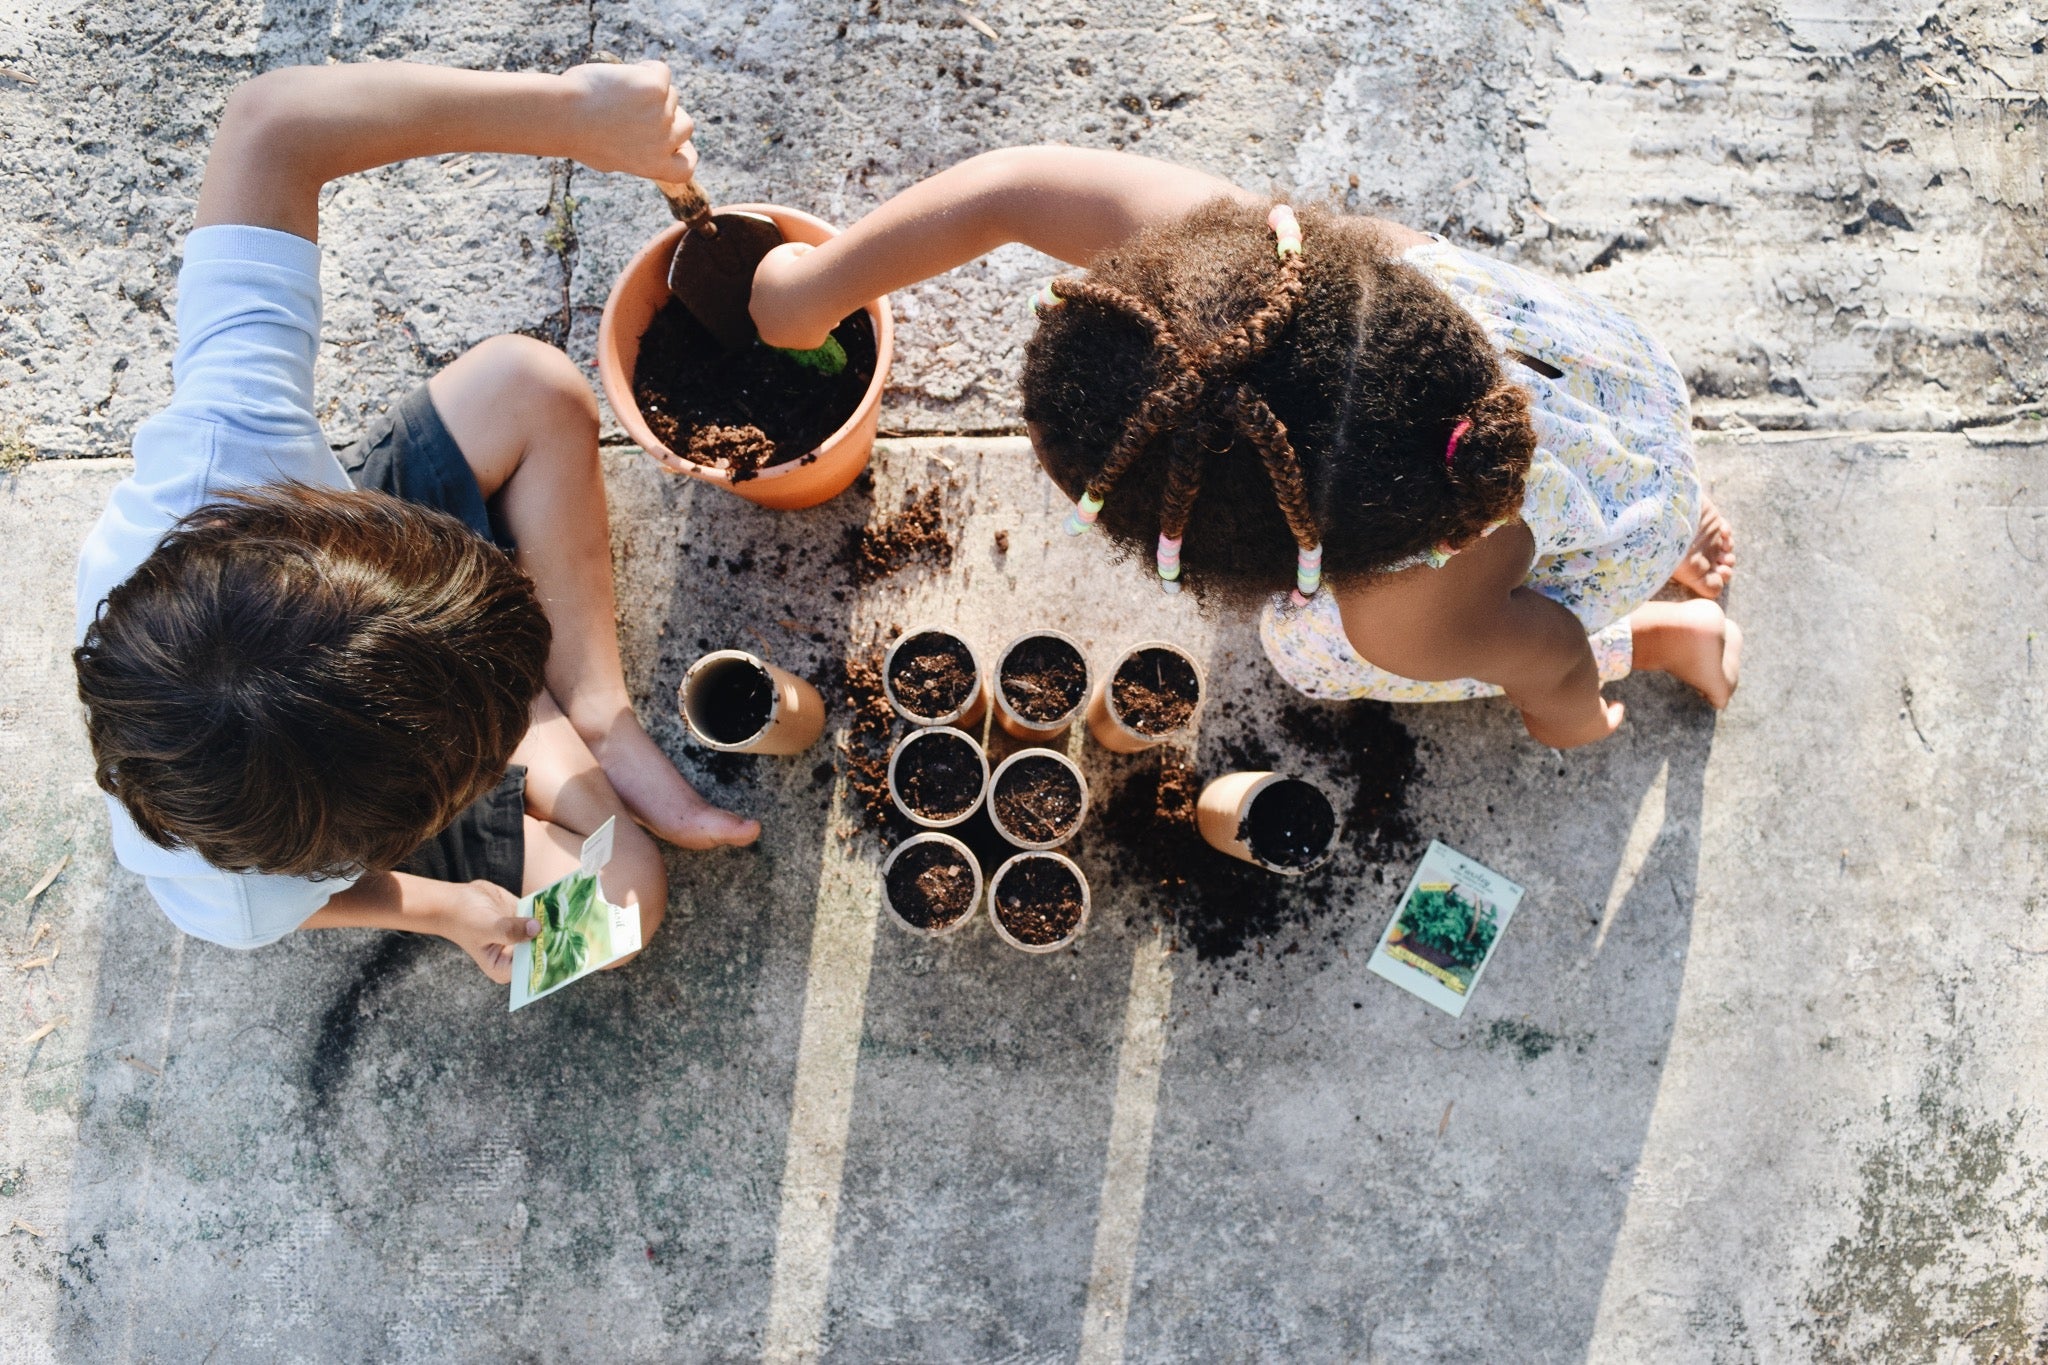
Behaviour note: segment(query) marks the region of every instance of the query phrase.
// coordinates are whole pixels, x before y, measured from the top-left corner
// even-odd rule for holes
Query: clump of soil
[[[761,468],[811,457],[820,444],[854,415],[876,370],[876,347],[873,323],[864,308],[848,316],[832,332],[849,357],[847,367],[837,376],[822,376],[775,349],[757,343],[741,352],[729,353],[687,309],[672,299],[662,305],[643,336],[633,378],[634,397],[653,434],[678,455],[701,465],[729,467],[735,483],[754,477]]]
[[[1254,797],[1237,834],[1247,843],[1254,856],[1270,866],[1293,869],[1308,868],[1324,855],[1335,833],[1335,815],[1328,798],[1311,783],[1292,778],[1272,783]]]
[[[933,484],[920,493],[906,494],[903,509],[861,529],[853,550],[856,583],[871,584],[914,563],[926,563],[943,570],[951,565],[955,550],[954,539],[944,523],[943,500],[947,485]]]
[[[941,732],[909,736],[898,748],[894,766],[895,788],[907,805],[926,820],[948,820],[965,814],[980,800],[985,774],[982,759],[975,744],[960,736]]]
[[[1073,933],[1080,921],[1084,906],[1081,883],[1076,873],[1062,862],[1048,857],[1026,857],[1013,865],[996,886],[995,907],[1005,929],[1019,941],[1035,947],[1056,943]]]
[[[1033,636],[1017,643],[1004,658],[1000,667],[998,684],[1013,710],[1027,722],[1038,725],[1050,725],[1068,717],[1081,703],[1087,688],[1086,662],[1074,646],[1052,635]]]
[[[738,744],[756,736],[768,722],[774,703],[773,681],[764,669],[740,659],[726,659],[712,664],[699,676],[690,698],[690,710],[702,732],[717,743]]]
[[[1138,651],[1125,660],[1111,681],[1111,697],[1117,715],[1131,728],[1151,737],[1166,734],[1184,724],[1193,713],[1200,696],[1199,676],[1190,662],[1176,651],[1155,647]]]
[[[840,750],[846,769],[849,790],[867,828],[882,837],[885,846],[890,846],[910,828],[890,797],[887,776],[888,760],[897,718],[882,687],[881,649],[875,648],[848,653],[844,667],[845,700],[852,719]]]
[[[972,653],[960,639],[940,631],[925,631],[897,646],[887,681],[898,702],[916,717],[931,719],[954,714],[967,704],[978,678]]]
[[[997,530],[992,537],[995,551],[998,556],[1006,556],[1010,548],[1010,538],[1007,530]]]
[[[1067,766],[1051,756],[1032,755],[1015,760],[1004,771],[992,793],[991,802],[999,827],[1024,842],[1044,843],[1063,838],[1072,832],[1082,815],[1082,789],[1079,779]]]
[[[916,927],[927,929],[948,926],[974,910],[975,874],[965,858],[955,849],[935,841],[907,848],[891,865],[886,883],[891,904],[904,919]]]

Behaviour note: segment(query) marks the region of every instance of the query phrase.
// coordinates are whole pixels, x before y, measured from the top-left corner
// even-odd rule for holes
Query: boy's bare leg
[[[618,648],[606,502],[597,447],[597,408],[590,387],[565,354],[530,338],[501,335],[472,349],[428,381],[435,407],[518,546],[517,562],[534,580],[555,635],[546,670],[549,690],[631,816],[658,836],[687,849],[749,843],[759,836],[759,824],[710,805],[690,786],[638,722],[628,697]]]
[[[1633,638],[1633,666],[1638,671],[1661,671],[1672,675],[1694,687],[1717,709],[1725,708],[1739,684],[1742,633],[1716,602],[1698,599],[1684,602],[1650,602],[1629,615]]]
[[[609,818],[617,817],[612,858],[600,878],[607,897],[617,905],[638,905],[643,946],[649,942],[665,917],[667,898],[666,874],[659,849],[651,837],[634,822],[590,751],[549,694],[544,692],[534,706],[534,722],[512,758],[527,767],[523,889],[530,893],[577,869],[583,841]]]
[[[1710,599],[1716,598],[1734,574],[1735,562],[1732,527],[1712,501],[1702,494],[1700,527],[1679,566],[1673,571],[1672,580],[1698,596]]]

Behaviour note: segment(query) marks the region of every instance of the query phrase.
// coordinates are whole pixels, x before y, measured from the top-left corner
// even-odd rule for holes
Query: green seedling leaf
[[[802,366],[827,377],[835,376],[844,371],[848,363],[848,356],[836,337],[829,336],[821,347],[805,350],[775,348]]]

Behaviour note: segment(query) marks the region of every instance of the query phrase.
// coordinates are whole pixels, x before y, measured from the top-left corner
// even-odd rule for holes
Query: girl
[[[911,188],[826,245],[778,247],[757,272],[751,308],[765,342],[814,347],[854,306],[1017,241],[1090,271],[1056,279],[1035,298],[1040,327],[1026,350],[1023,410],[1040,463],[1076,504],[1068,529],[1100,528],[1127,551],[1149,557],[1161,585],[1224,600],[1267,598],[1260,629],[1271,662],[1311,697],[1429,701],[1506,694],[1535,739],[1561,749],[1605,738],[1624,714],[1599,688],[1637,668],[1671,673],[1722,708],[1737,686],[1741,634],[1713,600],[1735,568],[1730,529],[1700,495],[1684,381],[1667,353],[1637,325],[1600,299],[1390,222],[1274,203],[1201,172],[1124,154],[1041,146],[985,153]],[[1698,596],[1682,603],[1650,600],[1669,578]]]

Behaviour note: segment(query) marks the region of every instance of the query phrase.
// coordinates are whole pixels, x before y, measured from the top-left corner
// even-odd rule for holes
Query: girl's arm
[[[331,897],[324,907],[301,924],[300,929],[372,928],[430,934],[447,938],[468,952],[487,976],[500,984],[509,983],[513,946],[539,934],[539,921],[518,917],[518,898],[490,882],[449,883],[403,873],[367,874],[351,887]]]
[[[1523,586],[1535,547],[1528,528],[1518,523],[1468,545],[1441,569],[1417,568],[1339,595],[1346,635],[1363,656],[1381,668],[1418,681],[1474,678],[1500,686],[1519,709],[1531,737],[1560,750],[1593,742],[1611,735],[1621,722],[1624,708],[1602,698],[1597,666],[1583,626],[1566,607]]]
[[[1109,151],[1037,146],[1004,149],[973,157],[902,192],[831,241],[814,249],[790,243],[769,254],[756,273],[751,312],[764,342],[798,350],[821,345],[833,326],[867,301],[959,266],[1009,242],[1023,243],[1069,263],[1085,266],[1147,226],[1178,217],[1223,195],[1253,199],[1247,192],[1218,177],[1158,160]]]
[[[695,160],[691,118],[680,108],[665,63],[579,66],[562,75],[475,72],[404,63],[373,63],[277,69],[246,82],[232,94],[209,155],[195,225],[234,223],[274,228],[317,241],[319,192],[327,180],[416,156],[465,151],[571,157],[598,170],[616,170],[671,182],[691,179]]]

